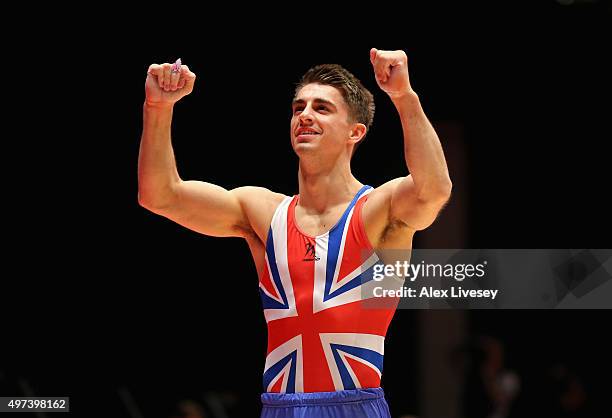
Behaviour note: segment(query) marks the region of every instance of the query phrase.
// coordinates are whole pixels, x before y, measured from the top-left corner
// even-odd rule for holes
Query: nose
[[[308,105],[301,111],[298,117],[298,118],[300,125],[312,123],[313,119],[312,114],[312,108]]]

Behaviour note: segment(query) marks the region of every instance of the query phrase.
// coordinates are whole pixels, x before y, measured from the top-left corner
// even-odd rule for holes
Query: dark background
[[[455,196],[434,227],[417,235],[414,246],[482,248],[610,248],[609,186],[610,96],[610,4],[602,1],[544,2],[495,6],[409,7],[401,13],[374,4],[362,9],[346,9],[341,18],[307,6],[283,19],[248,19],[250,8],[240,10],[241,16],[202,14],[199,24],[170,26],[160,17],[139,28],[125,16],[76,19],[68,26],[46,22],[34,42],[38,64],[19,103],[18,140],[6,145],[6,160],[20,164],[8,175],[6,228],[18,231],[8,236],[7,269],[2,292],[3,323],[0,395],[70,395],[74,415],[128,417],[126,395],[146,417],[170,417],[180,399],[202,400],[204,392],[223,400],[234,416],[257,416],[266,338],[254,269],[246,244],[237,239],[216,239],[197,235],[137,206],[136,168],[146,69],[150,63],[171,62],[180,57],[198,76],[195,91],[175,107],[173,141],[180,173],[184,179],[202,179],[228,188],[257,184],[288,195],[297,193],[297,160],[290,147],[288,130],[294,82],[313,64],[335,62],[351,70],[375,95],[377,110],[372,130],[354,158],[353,171],[362,182],[375,186],[405,173],[400,123],[390,102],[374,83],[368,53],[370,47],[407,51],[411,81],[431,122],[438,128],[451,167]],[[473,311],[467,312],[466,343],[457,350],[466,357],[463,413],[476,417],[486,402],[469,375],[479,360],[478,335],[494,336],[506,347],[506,365],[520,373],[524,383],[516,413],[541,410],[548,416],[584,416],[605,406],[610,346],[606,337],[610,311]],[[399,310],[389,332],[383,383],[395,416],[421,413],[420,376],[428,369],[419,357],[418,343],[422,313]],[[553,404],[567,383],[550,371],[558,363],[572,371],[588,395],[583,412],[561,415]],[[41,82],[40,72],[54,75]]]

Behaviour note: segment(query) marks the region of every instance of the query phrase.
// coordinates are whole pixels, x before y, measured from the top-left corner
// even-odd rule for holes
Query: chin
[[[305,142],[301,142],[294,145],[293,149],[296,154],[301,155],[299,154],[311,153],[316,151],[318,147],[314,144]]]
[[[294,150],[296,150],[300,148],[312,148],[312,147],[314,144],[310,142],[302,141],[298,142],[295,140],[294,139],[293,146]]]

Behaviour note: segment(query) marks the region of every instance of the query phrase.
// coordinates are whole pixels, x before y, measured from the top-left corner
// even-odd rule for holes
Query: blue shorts
[[[261,418],[308,418],[312,417],[321,418],[390,418],[390,412],[382,388],[371,388],[367,389],[346,390],[334,392],[294,393],[262,393],[261,398],[263,406]]]

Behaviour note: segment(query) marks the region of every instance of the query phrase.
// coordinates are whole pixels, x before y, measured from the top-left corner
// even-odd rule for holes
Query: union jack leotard
[[[266,244],[265,267],[259,279],[259,285],[268,331],[268,346],[263,378],[264,392],[326,392],[362,388],[379,388],[383,364],[383,348],[386,331],[395,311],[395,306],[377,309],[368,309],[363,306],[362,288],[366,283],[362,272],[372,268],[378,259],[366,235],[360,211],[372,187],[364,186],[353,199],[337,224],[328,232],[315,237],[302,233],[295,221],[295,209],[299,196],[286,197],[274,212]]]

